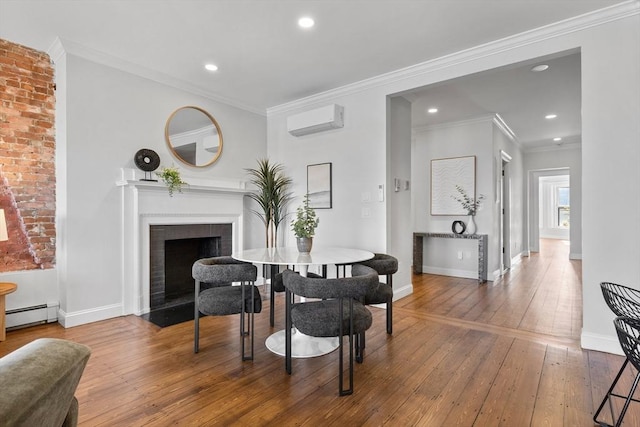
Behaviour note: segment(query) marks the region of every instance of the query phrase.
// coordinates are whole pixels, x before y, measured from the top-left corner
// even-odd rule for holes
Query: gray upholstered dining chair
[[[262,306],[259,290],[254,284],[257,277],[257,269],[253,264],[236,260],[228,256],[199,259],[192,266],[192,275],[195,280],[194,339],[194,354],[199,352],[199,323],[200,313],[215,316],[240,314],[240,332],[242,360],[252,360],[254,356],[254,314],[261,312]],[[248,356],[245,349],[245,340],[248,336],[250,351]],[[234,286],[231,282],[240,282],[240,286]]]
[[[373,322],[370,311],[360,302],[368,292],[378,284],[378,274],[371,268],[361,265],[354,265],[352,269],[352,277],[331,279],[303,277],[289,269],[282,273],[283,283],[286,289],[285,366],[287,373],[292,374],[291,352],[292,348],[292,327],[307,335],[318,337],[338,337],[339,343],[339,396],[353,394],[353,375],[354,341],[358,342],[356,351],[359,355],[357,361],[362,362],[362,349],[359,344],[360,339]],[[343,347],[343,338],[346,334],[349,338],[349,371],[348,388],[344,388]],[[317,298],[322,300],[294,303],[294,295],[309,298]]]
[[[371,267],[380,275],[386,276],[386,283],[381,282],[373,289],[365,295],[364,301],[365,305],[380,304],[386,304],[386,322],[387,333],[392,335],[393,323],[393,313],[392,309],[393,295],[393,276],[398,270],[398,259],[388,254],[375,253],[373,258],[369,260],[361,262],[360,264]]]
[[[275,292],[281,293],[286,291],[283,283],[282,273],[277,271],[279,266],[275,265],[271,265],[270,275],[271,279],[270,294],[270,326],[273,327],[275,323]],[[326,264],[321,266],[322,272],[321,274],[311,273],[312,272],[307,273],[307,277],[316,278],[327,278],[327,268]]]

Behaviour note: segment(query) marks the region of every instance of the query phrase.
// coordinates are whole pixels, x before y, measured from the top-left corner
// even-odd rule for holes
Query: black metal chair
[[[631,401],[640,402],[639,400],[632,398],[640,380],[640,319],[621,316],[615,319],[614,323],[620,344],[626,357],[626,362],[630,362],[636,368],[637,373],[627,396],[615,395],[615,396],[625,398],[625,402],[616,422],[615,423],[616,427],[621,425]],[[610,425],[600,423],[600,425]]]
[[[254,356],[254,314],[261,312],[262,306],[260,294],[258,288],[253,284],[257,277],[257,268],[250,263],[238,261],[228,256],[200,259],[194,263],[192,269],[192,275],[195,280],[195,309],[194,354],[199,352],[199,323],[200,313],[215,316],[240,314],[240,332],[242,360],[252,360]],[[250,352],[247,356],[245,349],[245,339],[249,339]],[[234,286],[231,282],[240,282],[240,286]],[[204,286],[208,289],[201,290]]]
[[[380,304],[386,304],[386,311],[387,333],[392,335],[393,323],[393,314],[392,310],[393,294],[393,275],[398,271],[398,260],[393,256],[379,253],[375,253],[373,258],[369,260],[359,263],[372,268],[380,275],[386,276],[386,283],[381,282],[372,290],[365,295],[364,301],[365,305]]]
[[[339,345],[339,396],[353,394],[353,375],[354,343],[372,324],[371,312],[360,302],[368,291],[378,284],[379,278],[374,269],[360,265],[352,267],[352,278],[320,279],[303,277],[293,271],[287,270],[282,273],[283,281],[286,291],[285,369],[290,375],[292,371],[291,353],[292,343],[291,329],[295,326],[303,334],[318,337],[338,337]],[[343,336],[349,336],[349,378],[348,388],[344,388]],[[297,303],[293,301],[294,295],[310,298],[318,298],[323,300]],[[360,356],[362,349],[357,345]],[[357,359],[362,362],[362,356]]]
[[[603,296],[606,303],[616,316],[634,319],[640,319],[640,291],[629,287],[609,282],[602,282],[600,285]],[[633,391],[629,396],[625,396],[615,393],[614,390],[630,360],[628,356],[623,363],[614,380],[594,415],[592,420],[597,424],[604,426],[612,426],[606,422],[598,419],[607,401],[611,402],[611,396],[627,399],[625,407],[633,400]],[[618,426],[624,416],[624,412],[619,417],[618,422],[614,424]],[[613,408],[611,407],[612,417],[613,415]],[[636,382],[639,380],[636,375]]]

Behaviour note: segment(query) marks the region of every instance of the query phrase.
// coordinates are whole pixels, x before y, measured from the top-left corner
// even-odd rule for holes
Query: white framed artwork
[[[476,156],[468,156],[464,157],[460,157],[431,160],[431,215],[466,215],[468,213],[455,198],[460,198],[460,194],[456,187],[457,186],[461,187],[470,198],[475,199],[475,180]]]

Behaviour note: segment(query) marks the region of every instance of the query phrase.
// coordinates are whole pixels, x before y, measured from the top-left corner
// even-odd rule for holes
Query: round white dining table
[[[373,258],[374,254],[369,251],[357,249],[336,247],[314,247],[310,253],[301,253],[294,247],[259,248],[240,251],[232,254],[233,259],[257,264],[298,266],[301,275],[306,277],[309,265],[348,264],[352,264]],[[331,352],[338,347],[338,338],[327,338],[307,336],[294,328],[292,332],[292,358],[306,358],[320,356]],[[265,344],[268,349],[274,353],[283,356],[285,355],[285,330],[280,330],[269,336],[266,340]]]

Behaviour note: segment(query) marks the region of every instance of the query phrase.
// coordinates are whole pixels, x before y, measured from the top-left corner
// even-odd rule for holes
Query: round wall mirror
[[[203,167],[213,164],[220,157],[223,146],[223,139],[220,127],[214,118],[207,112],[199,107],[191,106],[184,106],[173,112],[167,121],[165,128],[165,138],[170,149],[176,158],[190,166]]]

